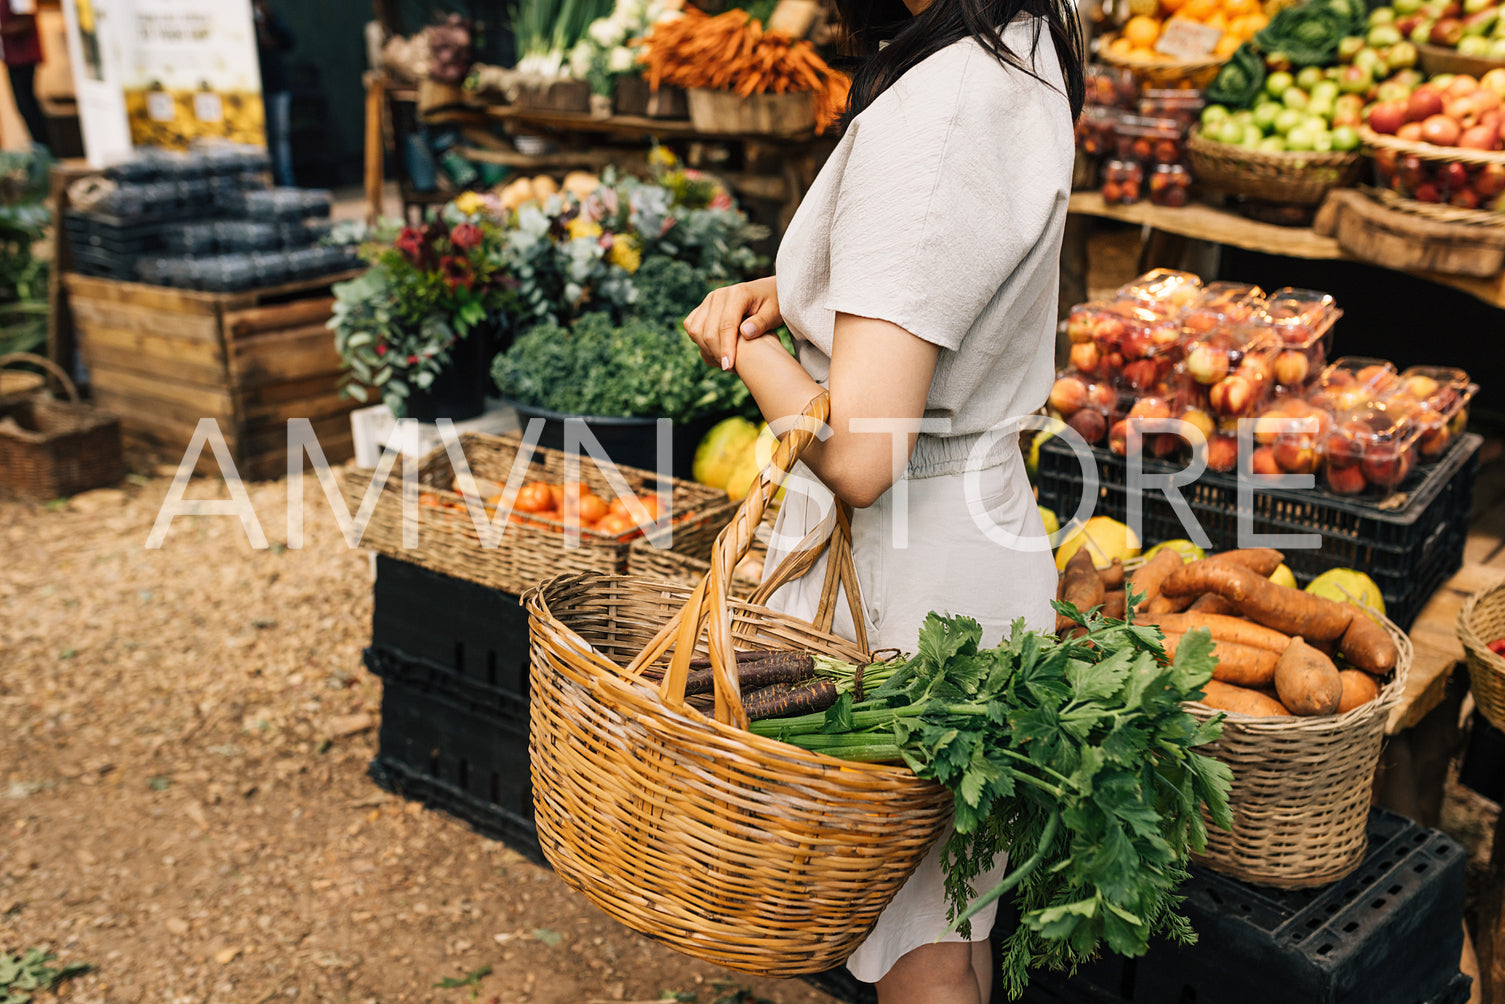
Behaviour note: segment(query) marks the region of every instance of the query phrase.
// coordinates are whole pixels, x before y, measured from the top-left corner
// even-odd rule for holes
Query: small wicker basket
[[[1334,188],[1351,186],[1358,180],[1364,161],[1364,154],[1357,152],[1263,152],[1210,140],[1202,136],[1199,129],[1193,128],[1188,136],[1187,149],[1194,175],[1198,182],[1226,193],[1281,204],[1317,205]]]
[[[1152,60],[1115,55],[1109,51],[1113,36],[1102,38],[1102,44],[1097,53],[1097,59],[1108,65],[1128,70],[1144,83],[1157,88],[1181,88],[1199,90],[1206,88],[1227,62],[1226,58],[1209,58],[1195,61],[1173,60],[1168,58]]]
[[[1400,651],[1395,670],[1377,698],[1344,714],[1311,718],[1227,716],[1220,739],[1203,751],[1227,764],[1235,774],[1229,800],[1234,822],[1231,832],[1209,824],[1207,849],[1196,859],[1201,865],[1243,881],[1278,888],[1303,888],[1331,883],[1348,875],[1362,863],[1367,849],[1366,827],[1371,803],[1373,780],[1390,712],[1402,696],[1413,652],[1409,638],[1396,624],[1379,617]],[[1201,722],[1218,713],[1202,703],[1189,703],[1186,709]]]
[[[9,394],[0,399],[0,488],[33,500],[49,500],[115,484],[126,475],[120,418],[83,403],[72,380],[51,360],[24,352],[0,356],[0,370],[10,363],[23,362],[44,368],[63,389],[69,400],[57,400],[40,391],[28,394]]]
[[[1471,688],[1477,707],[1495,728],[1505,729],[1505,658],[1488,649],[1489,642],[1505,637],[1505,580],[1493,587],[1471,595],[1462,606],[1456,624],[1456,633],[1465,650]]]

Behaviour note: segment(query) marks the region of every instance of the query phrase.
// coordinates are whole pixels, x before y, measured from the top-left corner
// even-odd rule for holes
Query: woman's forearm
[[[889,322],[839,314],[836,322],[829,383],[831,395],[830,436],[813,444],[801,458],[840,499],[859,509],[871,505],[902,476],[916,438],[937,356],[937,349]],[[798,415],[822,389],[774,339],[762,338],[743,342],[737,354],[736,367],[768,422]]]

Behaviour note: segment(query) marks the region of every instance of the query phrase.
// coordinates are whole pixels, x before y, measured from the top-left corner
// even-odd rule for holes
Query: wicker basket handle
[[[671,705],[683,705],[690,658],[702,629],[706,632],[716,699],[716,719],[745,729],[748,725],[736,676],[728,592],[734,566],[747,554],[770,499],[829,416],[829,394],[823,393],[811,401],[793,429],[782,437],[769,464],[714,543],[710,569],[685,605],[629,665],[628,674],[638,674],[659,659],[672,643],[675,652],[659,686],[662,698]],[[777,567],[758,592],[764,598],[780,585],[809,571],[828,544],[831,551],[816,617],[816,626],[828,631],[833,621],[836,599],[843,586],[852,611],[859,648],[867,648],[856,573],[850,550],[850,510],[843,504],[838,507],[834,528],[824,538],[812,541],[813,533]]]
[[[63,389],[73,404],[78,405],[81,401],[77,387],[60,366],[51,360],[42,356],[23,352],[0,355],[0,370],[16,362],[24,362],[42,367],[48,374],[54,378]]]

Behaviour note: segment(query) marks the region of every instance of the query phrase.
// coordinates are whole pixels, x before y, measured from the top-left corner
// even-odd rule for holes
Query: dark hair
[[[998,61],[1034,76],[1033,59],[1044,28],[1048,28],[1060,62],[1073,120],[1079,115],[1084,102],[1085,45],[1077,15],[1069,0],[934,0],[919,15],[912,15],[901,0],[836,0],[853,54],[865,58],[853,75],[848,120],[860,113],[908,70],[949,45],[971,36]],[[1001,31],[1018,15],[1034,15],[1034,38],[1026,60],[1003,44]]]

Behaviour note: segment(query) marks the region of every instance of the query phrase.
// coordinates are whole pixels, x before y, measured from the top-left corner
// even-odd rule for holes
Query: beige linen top
[[[941,348],[927,402],[926,417],[950,420],[949,432],[922,435],[909,464],[910,478],[961,472],[979,435],[1012,417],[1032,413],[1044,404],[1052,382],[1060,249],[1067,212],[1074,148],[1071,116],[1058,59],[1049,34],[1042,30],[1032,63],[1043,82],[1015,67],[1005,67],[972,39],[956,42],[911,69],[852,121],[805,197],[780,246],[776,268],[781,312],[798,343],[802,365],[818,382],[827,380],[836,312],[886,320]],[[1019,59],[1029,61],[1037,22],[1025,17],[1004,30],[1004,42]],[[1016,436],[997,439],[991,457],[1014,447]]]

